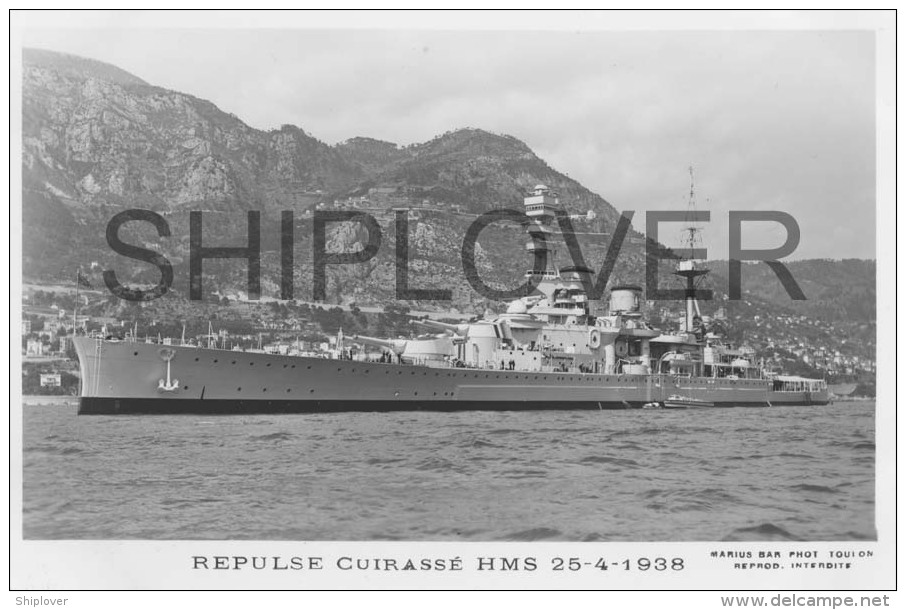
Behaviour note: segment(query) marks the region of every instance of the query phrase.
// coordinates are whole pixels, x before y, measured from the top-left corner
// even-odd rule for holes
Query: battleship
[[[663,332],[646,321],[641,287],[626,284],[612,286],[607,299],[595,303],[587,297],[593,270],[578,265],[556,268],[551,251],[554,218],[560,205],[558,193],[540,184],[524,198],[528,250],[548,261],[544,268],[527,271],[534,293],[510,300],[504,313],[456,325],[427,319],[413,322],[429,333],[414,339],[388,339],[364,336],[339,337],[335,356],[269,353],[263,350],[238,350],[191,342],[81,335],[73,338],[81,372],[79,414],[205,414],[410,411],[700,408],[828,404],[826,381],[779,374],[756,362],[754,349],[730,344],[707,316],[701,316],[694,283],[708,272],[691,260],[680,260],[674,273],[686,281],[684,317],[677,331]],[[347,342],[371,348],[375,358],[352,358],[344,347]]]

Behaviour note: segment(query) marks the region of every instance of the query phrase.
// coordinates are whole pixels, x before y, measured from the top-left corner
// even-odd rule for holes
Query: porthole
[[[138,355],[138,353],[136,350],[133,355],[136,356]],[[197,361],[197,358],[196,359]]]
[[[271,363],[267,363],[266,366],[269,367],[271,366]]]
[[[234,360],[230,363],[233,365],[234,365],[238,362]]]
[[[267,392],[267,388],[263,388],[263,392],[267,393],[265,392]]]
[[[315,390],[314,389],[310,389],[310,393],[314,393]]]
[[[213,362],[214,363],[218,363],[218,359],[214,359]]]
[[[197,357],[193,360],[196,362],[200,361],[199,360],[199,358]]]
[[[288,387],[286,390],[287,393],[290,393],[291,391],[290,387],[289,389]]]
[[[254,364],[253,360],[252,362],[251,360],[249,363],[250,366],[253,366]]]
[[[186,390],[190,389],[189,388],[188,384],[187,386],[186,384],[183,389]]]
[[[242,388],[241,387],[237,387],[237,392],[241,392],[242,390]]]

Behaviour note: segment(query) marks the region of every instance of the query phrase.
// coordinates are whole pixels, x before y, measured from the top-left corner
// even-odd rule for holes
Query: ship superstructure
[[[534,293],[508,302],[505,313],[468,323],[452,324],[423,319],[414,323],[431,334],[413,339],[386,339],[356,335],[343,339],[374,349],[373,357],[358,361],[339,354],[332,358],[227,350],[180,343],[130,340],[119,341],[87,336],[74,337],[82,380],[80,413],[217,413],[326,411],[584,409],[826,404],[828,392],[824,381],[772,375],[756,363],[752,350],[733,347],[707,326],[695,297],[695,281],[705,273],[691,261],[680,261],[676,274],[686,280],[685,316],[678,333],[665,333],[652,327],[645,318],[641,288],[631,285],[612,286],[604,313],[594,315],[584,286],[590,285],[592,270],[577,266],[556,267],[554,215],[559,203],[557,193],[540,184],[525,197],[527,250],[538,252],[542,248],[548,264],[543,270],[526,272],[536,286]]]

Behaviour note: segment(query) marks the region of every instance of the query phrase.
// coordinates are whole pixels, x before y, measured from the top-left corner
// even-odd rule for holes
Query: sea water
[[[875,478],[874,403],[850,402],[826,406],[679,410],[492,412],[427,412],[209,416],[77,416],[74,405],[27,405],[23,407],[23,534],[26,539],[157,539],[571,541],[867,540],[876,539],[874,511]]]

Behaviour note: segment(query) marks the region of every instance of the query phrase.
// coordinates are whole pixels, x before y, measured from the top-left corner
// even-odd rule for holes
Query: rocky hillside
[[[411,279],[413,286],[452,288],[454,303],[439,305],[474,312],[490,306],[466,284],[459,255],[465,232],[478,213],[497,208],[520,208],[524,192],[541,182],[559,191],[561,201],[571,214],[595,213],[594,221],[576,221],[587,262],[599,268],[619,213],[604,199],[547,165],[523,141],[473,128],[450,131],[427,142],[406,146],[359,136],[331,147],[295,125],[269,131],[256,130],[203,99],[153,86],[113,65],[47,51],[24,51],[23,114],[23,158],[24,273],[27,280],[71,282],[77,267],[87,269],[96,261],[91,281],[101,286],[100,269],[113,268],[124,281],[157,282],[157,269],[115,255],[105,241],[106,224],[115,213],[128,208],[146,208],[166,216],[172,237],[161,239],[148,227],[138,223],[123,230],[125,240],[158,248],[175,265],[175,289],[165,299],[187,298],[188,211],[204,210],[204,245],[244,245],[246,210],[262,210],[263,296],[279,296],[279,210],[293,210],[297,219],[294,274],[297,299],[310,299],[312,282],[312,210],[358,207],[377,217],[384,237],[378,257],[366,263],[328,269],[328,301],[383,305],[395,298],[394,208],[411,207],[409,231]],[[749,300],[815,316],[874,318],[874,297],[859,289],[834,292],[853,274],[865,278],[864,271],[828,261],[803,268],[806,295],[815,302],[806,307],[790,302],[768,269],[743,274]],[[492,285],[515,287],[531,261],[523,249],[525,238],[517,226],[494,225],[482,234],[476,255],[483,278]],[[245,289],[244,261],[205,261],[205,293],[235,294]],[[633,232],[619,255],[614,281],[644,284],[644,240]],[[327,238],[330,252],[361,249],[366,235],[359,226],[333,225]],[[713,285],[718,292],[725,291],[725,270],[716,264]],[[556,262],[571,263],[562,246]],[[439,304],[409,303],[426,309]],[[666,276],[662,285],[675,287]]]
[[[27,277],[43,280],[68,280],[78,265],[116,266],[120,275],[139,281],[154,281],[156,271],[113,255],[104,238],[106,224],[113,215],[126,208],[152,209],[167,216],[173,235],[160,249],[176,266],[177,290],[186,283],[188,210],[206,210],[205,235],[217,235],[223,244],[242,244],[245,239],[245,210],[262,210],[263,246],[272,251],[278,247],[278,211],[293,210],[297,216],[296,273],[302,299],[310,286],[311,226],[306,219],[316,207],[335,208],[362,207],[379,218],[386,233],[379,258],[356,269],[337,269],[330,272],[331,294],[378,301],[393,297],[393,207],[422,207],[412,220],[413,268],[422,286],[455,285],[460,296],[468,293],[457,254],[473,215],[502,206],[520,208],[524,191],[541,182],[557,189],[570,213],[596,212],[598,230],[611,230],[618,213],[600,197],[548,166],[519,140],[471,128],[450,132],[423,143],[404,147],[360,136],[331,147],[292,125],[265,132],[250,127],[203,99],[153,86],[111,65],[45,51],[24,51],[23,147],[24,269]],[[531,259],[512,256],[521,250],[524,237],[516,231],[489,228],[481,243],[489,278],[518,278]],[[206,263],[207,291],[242,287],[243,264]],[[330,250],[360,248],[362,232],[338,226],[331,234]],[[123,230],[134,243],[163,243],[141,225]],[[277,255],[264,257],[265,287],[275,289]],[[588,258],[600,259],[605,244],[591,243]],[[641,251],[637,248],[625,260],[638,267]]]

